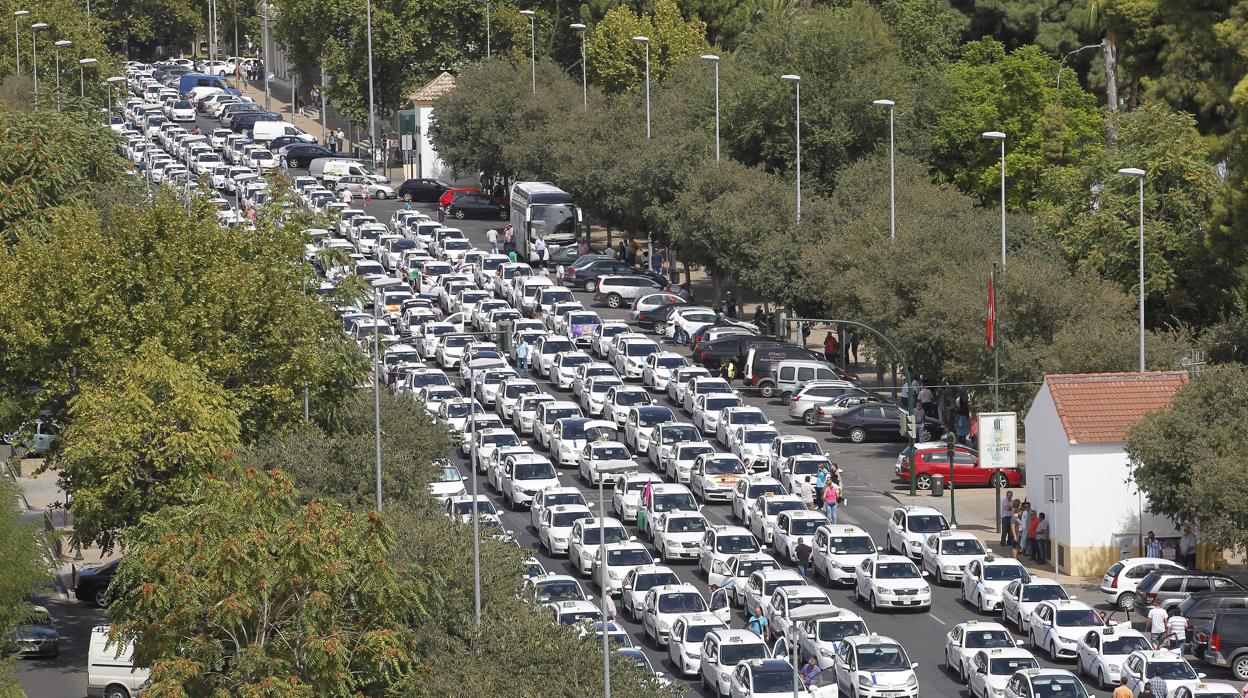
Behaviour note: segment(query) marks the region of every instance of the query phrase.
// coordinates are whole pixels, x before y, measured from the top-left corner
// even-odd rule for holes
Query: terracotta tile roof
[[[1149,413],[1168,406],[1176,392],[1190,380],[1184,370],[1139,373],[1067,374],[1047,375],[1045,380],[1070,443],[1075,444],[1116,443],[1125,442],[1129,428]]]
[[[410,102],[430,104],[439,97],[455,88],[456,80],[454,76],[448,72],[443,72],[425,85],[408,96]]]

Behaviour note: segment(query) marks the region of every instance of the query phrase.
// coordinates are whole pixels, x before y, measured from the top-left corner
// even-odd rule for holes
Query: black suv
[[[614,259],[592,258],[581,258],[565,270],[565,284],[570,287],[579,287],[590,293],[596,292],[598,279],[603,276],[621,275],[640,276],[650,278],[659,284],[660,288],[665,288],[669,282],[663,275],[632,266],[622,261]]]
[[[1192,646],[1194,656],[1203,661],[1217,666],[1228,667],[1238,681],[1248,681],[1248,610],[1219,610],[1213,617],[1210,631],[1194,633]]]
[[[507,206],[497,202],[487,194],[476,192],[465,192],[456,193],[445,208],[446,215],[457,219],[474,218],[484,218],[506,220],[509,213]]]
[[[1175,569],[1164,569],[1151,572],[1145,576],[1138,586],[1133,608],[1137,614],[1146,617],[1155,601],[1160,601],[1162,608],[1167,610],[1178,605],[1195,593],[1211,591],[1246,591],[1240,584],[1228,576],[1220,573]]]
[[[1181,616],[1187,619],[1189,627],[1188,638],[1193,638],[1200,633],[1209,634],[1215,615],[1221,610],[1241,610],[1248,611],[1248,591],[1209,591],[1194,594],[1180,603],[1178,609]]]

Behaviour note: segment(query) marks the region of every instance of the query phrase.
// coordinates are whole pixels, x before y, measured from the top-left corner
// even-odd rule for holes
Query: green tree
[[[513,128],[512,107],[528,99],[531,92],[528,67],[510,60],[496,59],[463,68],[457,78],[457,87],[436,100],[428,133],[441,158],[454,170],[461,173],[483,172],[495,174],[510,174],[512,170],[504,156],[504,148],[520,137]]]
[[[1194,120],[1157,103],[1117,115],[1117,137],[1107,148],[1085,159],[1079,166],[1056,173],[1048,196],[1055,204],[1040,217],[1042,227],[1060,240],[1071,264],[1114,281],[1127,293],[1138,289],[1138,196],[1136,181],[1117,176],[1119,167],[1144,168],[1145,236],[1145,287],[1151,324],[1161,326],[1182,323],[1205,325],[1220,316],[1230,301],[1231,288],[1224,281],[1233,268],[1209,246],[1208,227],[1214,202],[1221,188],[1204,141],[1196,131]]]
[[[299,504],[292,482],[281,473],[250,469],[227,477],[210,476],[202,480],[193,499],[149,515],[125,533],[126,554],[113,585],[117,598],[110,610],[115,638],[135,643],[135,663],[152,668],[152,696],[279,695],[379,695],[413,669],[407,648],[417,641],[406,620],[420,608],[425,581],[400,578],[388,561],[394,552],[393,532],[378,515],[348,512],[339,506],[318,501]]]
[[[1103,118],[1095,104],[1095,98],[1072,80],[1063,83],[1060,96],[1053,92],[1058,63],[1031,45],[1007,54],[1003,45],[991,39],[965,44],[961,58],[950,67],[944,92],[930,128],[933,166],[960,189],[983,202],[993,202],[1000,193],[1000,151],[980,136],[985,130],[1006,132],[1007,205],[1013,209],[1030,208],[1040,195],[1042,181],[1051,170],[1076,164],[1099,150],[1103,141]]]
[[[42,585],[48,582],[52,573],[48,557],[49,548],[46,540],[36,524],[25,524],[20,521],[21,513],[18,503],[16,489],[6,481],[0,484],[0,559],[5,560],[5,573],[0,576],[0,636],[9,638],[18,624],[27,618],[31,609],[30,596]],[[12,657],[0,658],[0,695],[24,696],[12,677]]]
[[[955,58],[959,41],[968,24],[965,17],[950,8],[946,0],[872,0],[889,27],[900,49],[902,59],[907,65],[922,69],[935,69],[942,68]]]
[[[1241,364],[1226,364],[1205,369],[1175,395],[1172,406],[1147,415],[1131,429],[1126,446],[1127,453],[1136,465],[1135,478],[1148,497],[1150,510],[1179,522],[1194,522],[1199,526],[1202,541],[1216,549],[1246,550],[1248,546],[1248,510],[1240,494],[1248,484],[1248,472],[1243,468],[1241,455],[1248,442],[1241,425],[1248,416],[1248,372]]]
[[[185,501],[203,477],[217,473],[239,445],[239,425],[227,392],[213,383],[199,368],[179,363],[154,340],[141,344],[132,358],[105,371],[98,383],[87,384],[71,401],[60,464],[63,490],[74,493],[69,508],[75,519],[75,537],[83,544],[97,543],[107,549],[113,547],[120,530],[139,521],[143,514]]]
[[[650,38],[650,78],[652,87],[666,78],[677,64],[702,52],[705,46],[706,25],[696,17],[686,20],[674,0],[656,0],[652,15],[639,16],[622,4],[614,8],[595,26],[586,41],[586,55],[590,80],[606,93],[639,92],[644,91],[645,45],[632,39],[635,35]]]

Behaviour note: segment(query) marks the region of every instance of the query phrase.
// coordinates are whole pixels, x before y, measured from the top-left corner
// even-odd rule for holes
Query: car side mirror
[[[591,594],[587,594],[585,598],[588,601],[592,601],[594,598],[595,597]]]
[[[912,669],[916,669],[919,667],[919,663],[917,662],[913,662],[915,663],[912,663],[910,668]]]
[[[926,578],[930,578],[930,572],[924,569],[921,573],[922,577],[926,579]]]
[[[596,502],[590,501],[591,502],[587,502],[587,506],[591,508],[592,508],[596,506]]]
[[[1021,640],[1015,640],[1015,645],[1019,647],[1023,646],[1024,642],[1024,641],[1020,639]]]
[[[1201,679],[1205,679],[1207,675],[1206,673],[1198,673],[1197,676]]]
[[[1070,595],[1067,597],[1071,600],[1077,600],[1078,597],[1075,595]]]
[[[983,675],[986,675],[987,672],[985,667],[976,667],[976,673]],[[1020,646],[1021,645],[1021,641],[1019,641]]]

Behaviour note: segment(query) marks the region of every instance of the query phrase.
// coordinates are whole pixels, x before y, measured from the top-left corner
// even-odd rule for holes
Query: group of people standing
[[[1049,559],[1050,527],[1046,513],[1034,511],[1030,502],[1015,499],[1013,491],[1006,491],[1000,504],[1001,530],[1000,544],[1010,547],[1015,558],[1021,555],[1028,556],[1038,565],[1045,565]]]

